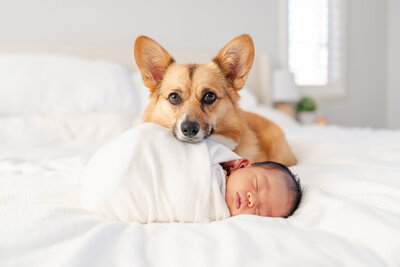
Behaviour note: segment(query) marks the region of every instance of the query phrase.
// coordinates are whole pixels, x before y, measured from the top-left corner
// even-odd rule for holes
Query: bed
[[[132,62],[128,63],[122,53],[76,49],[49,49],[45,51],[78,55],[42,54],[30,47],[30,53],[0,53],[0,266],[400,266],[400,130],[376,130],[364,128],[345,128],[333,125],[323,127],[314,125],[304,126],[282,113],[270,108],[267,56],[258,57],[248,85],[242,92],[241,108],[270,118],[282,127],[293,150],[300,162],[290,169],[300,177],[304,190],[303,201],[295,214],[287,219],[242,215],[215,222],[201,224],[187,223],[153,224],[125,223],[110,220],[91,213],[80,207],[80,187],[85,164],[100,146],[140,122],[140,115],[145,107],[147,93]],[[28,52],[14,46],[1,50],[11,52]],[[100,56],[107,60],[92,60]]]

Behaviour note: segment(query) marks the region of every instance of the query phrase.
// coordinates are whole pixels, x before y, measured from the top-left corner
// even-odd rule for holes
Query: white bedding
[[[354,266],[400,266],[400,132],[362,129],[347,129],[336,127],[298,127],[286,132],[300,164],[290,169],[300,176],[304,189],[304,199],[299,210],[289,219],[260,217],[244,215],[206,224],[187,223],[155,224],[124,223],[106,220],[79,207],[79,195],[82,172],[87,161],[96,148],[92,146],[66,147],[43,146],[23,147],[0,145],[0,266],[244,266]]]
[[[242,215],[210,223],[157,223],[147,224],[119,222],[105,219],[80,207],[80,192],[85,164],[101,145],[130,126],[134,115],[140,112],[141,106],[131,110],[124,104],[131,93],[125,73],[110,75],[119,68],[106,65],[100,65],[107,79],[126,79],[122,81],[109,81],[109,86],[121,82],[129,87],[115,93],[119,96],[108,103],[98,95],[108,98],[109,87],[96,87],[97,80],[80,80],[79,72],[62,68],[64,76],[54,75],[56,79],[68,79],[74,72],[83,87],[96,96],[87,95],[86,101],[77,101],[73,98],[63,99],[64,89],[52,91],[50,84],[62,87],[64,83],[49,83],[40,92],[51,95],[45,106],[32,104],[25,106],[23,101],[11,101],[9,107],[0,111],[0,266],[206,266],[400,266],[400,131],[391,131],[334,127],[300,126],[287,117],[266,107],[254,107],[253,111],[271,118],[285,130],[290,144],[300,163],[290,169],[299,175],[304,188],[304,198],[298,211],[288,219]],[[0,78],[0,93],[6,97],[14,92],[6,89],[13,80]],[[98,65],[79,61],[71,65],[92,69],[89,74],[99,69]],[[44,62],[40,59],[39,63],[30,58],[32,69]],[[50,98],[68,102],[60,106]],[[9,66],[5,61],[0,61],[0,69]],[[46,81],[54,76],[40,76]],[[24,86],[18,90],[24,97]],[[28,113],[20,115],[20,109]],[[60,92],[56,98],[54,92]]]

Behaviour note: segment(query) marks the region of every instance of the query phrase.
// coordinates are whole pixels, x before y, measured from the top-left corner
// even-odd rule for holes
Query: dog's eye
[[[178,93],[171,93],[168,97],[169,102],[174,105],[177,105],[181,103],[181,98]]]
[[[214,103],[217,98],[216,94],[212,92],[209,92],[205,93],[202,99],[202,102],[205,104],[210,104]]]

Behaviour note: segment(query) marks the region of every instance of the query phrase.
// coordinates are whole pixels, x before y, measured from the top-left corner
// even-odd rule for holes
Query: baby
[[[252,214],[260,216],[273,217],[282,217],[286,218],[292,215],[299,205],[302,197],[302,191],[300,182],[291,172],[287,167],[279,163],[269,161],[256,163],[252,164],[248,159],[240,159],[221,163],[221,166],[225,169],[226,185],[225,200],[231,216],[242,214]]]
[[[285,166],[274,162],[250,163],[247,159],[242,159],[227,147],[209,140],[194,144],[185,143],[176,139],[169,130],[156,124],[144,123],[126,132],[101,148],[90,160],[85,169],[81,192],[81,202],[83,207],[110,219],[128,222],[136,221],[141,223],[162,222],[209,222],[241,214],[250,214],[273,217],[286,217],[291,215],[299,204],[301,197],[300,184]]]

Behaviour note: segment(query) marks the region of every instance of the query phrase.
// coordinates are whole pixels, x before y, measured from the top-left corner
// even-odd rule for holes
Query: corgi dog
[[[142,119],[146,122],[152,122],[171,129],[176,138],[184,142],[194,143],[202,141],[207,138],[225,145],[242,157],[254,162],[265,161],[273,161],[281,163],[287,166],[295,165],[297,161],[286,140],[283,131],[273,122],[258,115],[241,110],[238,106],[239,92],[245,84],[254,59],[254,47],[252,39],[249,35],[244,34],[237,37],[227,44],[209,64],[177,64],[171,56],[163,47],[153,40],[145,36],[141,36],[136,39],[134,47],[134,54],[135,60],[145,85],[150,91],[150,102]]]

